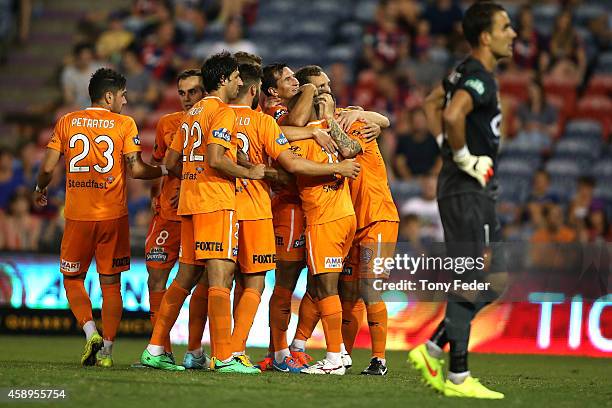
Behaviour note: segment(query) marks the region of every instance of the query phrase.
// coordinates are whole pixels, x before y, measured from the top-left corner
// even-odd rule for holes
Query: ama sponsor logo
[[[341,269],[343,266],[343,258],[341,257],[325,257],[325,263],[324,267],[327,269]]]
[[[75,273],[79,272],[80,268],[80,262],[73,262],[62,259],[61,258],[60,265],[60,269],[62,272],[69,273]]]

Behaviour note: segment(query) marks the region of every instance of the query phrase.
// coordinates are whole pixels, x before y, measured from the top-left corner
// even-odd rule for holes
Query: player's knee
[[[259,273],[246,275],[243,275],[244,288],[246,288],[258,291],[260,295],[263,293],[265,286],[265,272],[263,273]]]
[[[358,300],[360,296],[359,291],[355,282],[349,281],[341,281],[339,285],[339,294],[342,301],[354,302]]]
[[[109,275],[99,275],[99,280],[101,285],[111,285],[115,284],[120,283],[121,279],[121,273],[117,273],[119,274]]]
[[[148,276],[147,283],[149,291],[163,291],[166,287],[167,282],[170,270],[150,269],[148,271]]]

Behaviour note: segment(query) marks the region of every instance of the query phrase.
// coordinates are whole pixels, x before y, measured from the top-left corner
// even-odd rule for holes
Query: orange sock
[[[163,297],[167,290],[162,291],[153,291],[149,293],[150,309],[150,317],[152,328],[154,328],[157,317],[157,313],[159,310]],[[170,340],[170,336],[169,333],[164,343],[164,348],[166,352],[172,352],[172,348]]]
[[[372,356],[384,359],[385,355],[387,332],[387,322],[388,316],[385,302],[378,302],[367,306],[367,316],[372,346]]]
[[[191,296],[189,307],[189,331],[188,350],[195,350],[200,348],[203,334],[207,319],[208,305],[208,286],[201,284],[197,284],[196,287]]]
[[[302,299],[300,304],[298,325],[296,330],[295,339],[306,341],[312,336],[312,333],[321,317],[321,314],[316,302],[314,300],[307,292]]]
[[[234,315],[234,328],[231,340],[231,347],[233,352],[241,352],[246,350],[246,342],[261,300],[261,296],[258,291],[247,287],[243,292],[239,303]]]
[[[208,311],[210,331],[213,344],[212,350],[213,356],[220,360],[225,360],[231,357],[232,353],[231,346],[231,333],[230,290],[222,287],[209,287],[208,294]]]
[[[242,295],[244,291],[244,287],[242,285],[240,280],[235,280],[234,294],[233,299],[233,306],[232,310],[234,315],[236,314],[236,311]]]
[[[291,302],[292,292],[284,287],[276,286],[270,299],[269,306],[269,316],[271,336],[271,343],[273,346],[273,351],[279,351],[288,348],[288,346],[286,334],[290,320],[291,314]]]
[[[150,342],[151,345],[157,345],[161,346],[165,345],[165,340],[169,334],[180,312],[180,310],[185,300],[189,293],[189,291],[183,288],[174,280],[167,290],[163,298],[159,309],[156,315],[156,322]]]
[[[114,341],[122,316],[123,306],[121,292],[121,283],[115,283],[117,284],[101,285],[102,297],[103,298],[101,316],[102,314],[103,334],[104,340]]]
[[[350,301],[346,301],[342,302],[342,335],[346,350],[350,355],[352,352],[353,346],[364,316],[365,306],[364,301],[360,299],[356,302]]]
[[[334,353],[338,353],[341,351],[342,335],[342,306],[338,295],[333,295],[320,300],[317,303],[321,314],[321,318],[323,326],[327,348],[327,352]]]
[[[85,289],[83,280],[77,279],[64,279],[63,282],[69,304],[72,311],[78,323],[81,328],[87,321],[93,321],[91,301]]]

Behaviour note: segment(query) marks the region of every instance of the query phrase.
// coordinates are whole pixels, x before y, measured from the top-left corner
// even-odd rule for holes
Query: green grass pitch
[[[4,391],[9,388],[66,388],[68,397],[63,401],[29,403],[24,401],[15,404],[19,407],[33,406],[82,407],[193,407],[308,407],[321,408],[344,407],[507,407],[595,407],[612,406],[612,379],[611,360],[573,357],[471,354],[471,371],[485,384],[507,395],[504,401],[489,401],[446,398],[438,395],[420,383],[418,374],[405,362],[406,352],[389,352],[387,358],[389,373],[386,377],[365,377],[358,374],[367,364],[369,356],[368,350],[355,350],[354,355],[354,367],[345,377],[295,375],[267,372],[257,376],[233,375],[193,371],[171,373],[148,369],[131,369],[130,364],[137,361],[147,340],[119,339],[114,350],[115,367],[111,369],[79,366],[79,359],[84,339],[79,337],[0,336],[0,387]],[[263,349],[250,349],[250,354],[255,360],[263,355]],[[185,348],[177,345],[175,354],[181,361]],[[325,354],[322,350],[311,350],[313,357],[320,358]],[[7,402],[0,401],[0,406],[8,406]]]

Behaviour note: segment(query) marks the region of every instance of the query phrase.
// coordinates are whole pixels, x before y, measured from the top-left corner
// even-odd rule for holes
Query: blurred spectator
[[[332,92],[336,100],[337,107],[345,107],[351,105],[353,102],[352,93],[352,89],[350,86],[350,74],[346,63],[336,62],[331,65],[329,72],[328,70],[331,83]]]
[[[398,236],[398,242],[407,242],[413,251],[418,253],[424,244],[421,239],[420,226],[420,222],[418,216],[414,214],[407,214],[401,217]]]
[[[568,224],[575,227],[579,227],[583,226],[592,204],[593,204],[594,191],[595,187],[595,179],[589,176],[583,176],[578,179],[576,191],[570,203],[568,214]]]
[[[9,200],[20,187],[24,185],[24,178],[18,162],[10,151],[0,148],[0,209],[5,209],[9,203]]]
[[[612,43],[612,30],[610,29],[609,14],[604,13],[590,21],[588,26],[593,38],[593,42],[596,48],[597,53],[602,53],[610,50]]]
[[[420,240],[426,242],[444,242],[444,233],[438,207],[436,196],[436,191],[437,181],[435,175],[430,174],[421,178],[421,196],[412,198],[405,202],[401,207],[400,214],[405,215],[413,214],[417,216],[420,224]]]
[[[563,211],[560,205],[553,203],[547,203],[543,209],[544,223],[533,235],[531,241],[534,243],[567,243],[575,241],[576,237],[576,232],[565,224]]]
[[[149,36],[141,52],[141,59],[146,69],[158,80],[169,81],[173,80],[185,56],[179,48],[175,40],[176,27],[172,20],[160,23],[154,34]]]
[[[558,124],[558,113],[557,109],[548,103],[541,83],[536,80],[531,80],[528,86],[528,98],[527,103],[521,104],[517,111],[515,129],[520,129],[517,138],[517,142],[524,142],[532,146],[537,146],[540,151],[549,149],[553,138],[557,136],[559,131]]]
[[[257,5],[258,0],[220,0],[219,2],[221,5],[221,9],[218,17],[221,22],[225,22],[236,17],[242,16],[246,17],[247,23],[252,23],[250,14],[254,12],[253,6]]]
[[[404,111],[399,115],[402,119],[398,120],[403,123],[398,127],[398,141],[395,153],[395,165],[396,173],[402,180],[410,180],[412,177],[425,175],[433,171],[440,159],[438,146],[434,138],[429,132],[427,126],[427,121],[424,112],[421,108],[416,108],[410,111]],[[407,126],[403,124],[407,118],[408,124]]]
[[[432,39],[430,33],[430,23],[426,20],[423,19],[418,21],[416,28],[416,32],[413,43],[414,52],[416,57],[419,57],[424,54],[428,52],[432,45]]]
[[[543,209],[544,223],[533,235],[531,239],[531,243],[536,245],[531,245],[531,251],[530,255],[533,265],[540,267],[548,267],[558,269],[564,267],[566,262],[563,255],[567,252],[567,248],[556,244],[567,244],[576,241],[577,236],[574,230],[565,225],[563,210],[558,204],[549,203]]]
[[[125,114],[132,116],[139,125],[146,119],[146,115],[150,112],[159,98],[160,91],[158,82],[152,76],[144,67],[139,60],[135,50],[128,49],[123,52],[121,65],[123,74],[126,78],[126,84],[128,92],[128,101]]]
[[[28,142],[20,148],[20,165],[23,176],[23,184],[29,189],[36,185],[38,170],[40,164],[39,159],[39,150],[37,144],[33,142]]]
[[[381,71],[387,68],[393,68],[399,60],[409,56],[410,39],[407,33],[400,28],[397,22],[397,8],[395,2],[391,1],[381,1],[376,12],[376,17],[375,24],[367,28],[363,41],[364,45],[363,54],[365,65],[371,67],[377,71]]]
[[[429,90],[439,84],[446,71],[445,65],[433,60],[432,56],[437,50],[429,49],[426,51],[422,52],[415,58],[407,58],[402,61],[399,70],[402,76],[407,76],[407,80],[415,84],[424,86]],[[446,60],[446,52],[440,56]],[[429,92],[423,92],[426,94]]]
[[[31,204],[27,192],[13,194],[10,199],[7,214],[2,220],[0,227],[0,231],[4,238],[4,249],[9,250],[37,251],[38,247],[38,242],[41,231],[42,224],[41,219],[30,214]]]
[[[423,14],[423,18],[429,22],[432,35],[439,36],[449,35],[455,31],[460,31],[460,28],[463,15],[461,8],[456,0],[434,0],[428,4]]]
[[[549,191],[550,187],[550,175],[543,169],[539,169],[535,174],[533,178],[531,192],[526,204],[527,219],[530,223],[533,230],[537,229],[543,226],[545,222],[544,218],[543,209],[547,202],[558,202],[557,198],[551,195]]]
[[[572,25],[572,13],[568,10],[563,10],[557,17],[554,26],[549,48],[550,52],[550,69],[551,77],[563,81],[571,81],[577,84],[581,82],[586,70],[586,57],[584,48],[577,32]]]
[[[514,42],[514,49],[513,58],[514,62],[519,69],[531,71],[539,71],[543,63],[540,59],[544,57],[544,51],[545,45],[540,35],[536,30],[534,26],[534,19],[531,5],[525,4],[519,10],[517,21],[517,37]]]
[[[418,24],[423,20],[419,20],[420,11],[421,13],[419,2],[415,0],[394,0],[397,11],[397,19],[398,23],[403,30],[408,33],[413,33],[416,29],[418,32]]]
[[[119,14],[118,13],[114,13],[109,16],[108,29],[101,34],[96,43],[96,48],[97,54],[100,58],[111,61],[116,65],[119,61],[121,56],[121,52],[129,46],[134,40],[134,35],[123,27],[123,23]]]
[[[63,92],[64,104],[80,108],[84,108],[91,105],[88,89],[89,80],[95,71],[104,66],[95,60],[93,48],[91,44],[84,43],[76,44],[73,50],[73,58],[72,62],[65,66],[61,74],[61,83]]]
[[[65,220],[63,216],[58,214],[57,216],[44,220],[40,236],[39,245],[39,251],[45,253],[59,253],[61,248],[61,243],[65,224]]]
[[[257,54],[257,48],[251,41],[243,39],[242,23],[240,18],[235,17],[228,20],[225,27],[224,40],[213,44],[210,50],[210,55],[226,50],[232,54],[239,51],[247,52],[253,54]]]
[[[608,219],[605,211],[605,207],[602,202],[596,200],[591,207],[589,213],[586,218],[586,233],[587,231],[586,240],[588,242],[606,242],[612,241],[612,230],[610,227]]]

